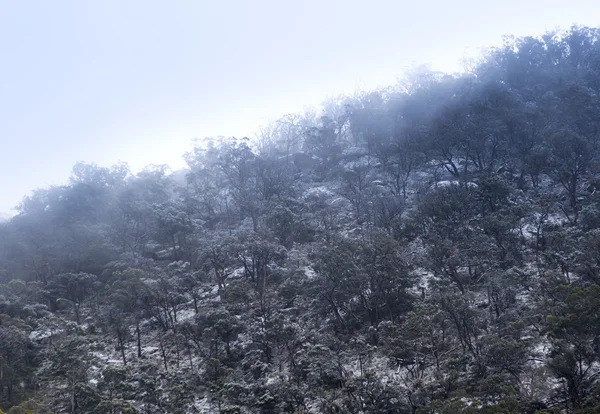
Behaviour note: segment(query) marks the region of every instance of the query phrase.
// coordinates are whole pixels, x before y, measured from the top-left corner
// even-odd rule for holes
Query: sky
[[[596,0],[435,0],[343,0],[208,0],[51,0],[0,0],[0,216],[14,213],[13,207],[34,189],[67,183],[72,166],[79,161],[106,166],[125,160],[135,173],[148,164],[168,164],[175,169],[183,167],[182,154],[192,148],[192,139],[219,136],[252,136],[259,126],[288,113],[297,112],[333,96],[394,84],[405,69],[423,64],[447,72],[461,71],[464,56],[477,56],[483,48],[501,44],[502,35],[540,35],[555,28],[569,28],[573,23],[600,27],[600,3]]]

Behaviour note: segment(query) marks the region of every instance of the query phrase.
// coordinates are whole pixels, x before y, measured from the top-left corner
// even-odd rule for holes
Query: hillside
[[[420,71],[394,87],[327,102],[320,112],[287,115],[265,129],[257,140],[239,139],[204,140],[185,156],[188,169],[174,173],[164,166],[151,166],[133,175],[124,163],[107,168],[77,163],[68,185],[38,190],[23,200],[17,216],[0,224],[0,408],[9,413],[484,413],[597,413],[600,403],[600,29],[575,27],[538,38],[507,39],[503,47],[488,51],[470,73],[454,75]]]

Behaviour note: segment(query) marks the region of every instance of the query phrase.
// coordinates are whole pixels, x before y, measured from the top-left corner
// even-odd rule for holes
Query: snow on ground
[[[303,195],[303,198],[320,197],[326,198],[335,197],[335,195],[333,191],[329,188],[325,186],[315,186],[317,187],[312,187],[306,190]]]
[[[207,397],[204,397],[200,399],[196,399],[193,404],[194,408],[196,409],[198,413],[203,414],[211,414],[215,412],[215,407],[210,402]]]
[[[305,266],[301,268],[308,279],[313,279],[317,277],[316,273],[312,267],[308,266]]]
[[[189,308],[191,309],[187,309],[179,310],[177,313],[177,318],[178,322],[181,322],[189,319],[194,318],[195,314],[196,314],[194,308]]]
[[[90,353],[92,355],[105,364],[112,365],[116,365],[120,366],[123,365],[123,360],[114,358],[109,355],[99,351],[94,351]]]
[[[344,168],[347,170],[357,169],[363,167],[373,166],[374,167],[379,164],[375,159],[366,155],[364,155],[353,161],[351,161],[345,164],[344,163]]]
[[[540,366],[544,365],[546,357],[550,352],[551,348],[551,345],[547,339],[548,338],[541,338],[537,344],[533,348],[532,352],[533,358],[532,362],[534,366]]]
[[[367,151],[364,147],[356,146],[353,146],[346,148],[342,151],[342,155],[345,156],[362,156],[366,155]]]
[[[54,335],[64,332],[64,329],[59,329],[55,330],[49,329],[45,329],[35,330],[31,332],[30,332],[29,336],[30,340],[34,341],[38,341],[49,338]]]
[[[155,346],[144,346],[141,348],[143,354],[153,354],[159,351],[159,348]]]
[[[244,267],[240,267],[238,268],[233,270],[229,276],[228,275],[227,279],[239,279],[244,277],[245,271]]]
[[[431,189],[442,188],[446,188],[454,186],[460,186],[460,182],[455,180],[445,180],[437,182],[431,186]],[[477,183],[471,182],[467,182],[466,184],[467,188],[472,189],[477,189],[478,187]]]
[[[562,214],[554,213],[556,214],[549,214],[545,222],[547,224],[562,226],[568,223],[568,221],[566,217]]]

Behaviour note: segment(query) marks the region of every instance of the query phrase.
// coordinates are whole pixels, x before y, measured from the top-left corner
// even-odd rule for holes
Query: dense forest
[[[133,175],[125,164],[108,168],[82,163],[75,165],[68,185],[37,190],[23,200],[16,216],[0,224],[0,406],[6,413],[363,413],[599,413],[600,405],[600,28],[577,27],[537,37],[506,38],[503,46],[486,51],[467,73],[453,75],[418,70],[393,87],[330,100],[317,110],[287,115],[262,130],[255,139],[206,139],[185,155],[188,168],[173,173],[165,166],[151,166]]]

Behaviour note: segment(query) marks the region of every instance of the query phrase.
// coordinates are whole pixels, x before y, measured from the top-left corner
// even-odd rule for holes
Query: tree
[[[583,408],[595,389],[600,383],[599,373],[596,368],[600,358],[600,286],[595,285],[584,288],[573,286],[560,286],[556,293],[559,299],[553,315],[548,320],[548,334],[553,346],[550,364],[551,368],[560,381],[561,386],[557,390],[566,409],[570,410]]]
[[[49,364],[46,365],[42,373],[47,380],[59,381],[64,388],[65,395],[60,397],[56,404],[62,409],[69,413],[74,414],[81,411],[81,400],[84,396],[83,392],[88,383],[88,370],[91,366],[92,360],[87,343],[81,338],[74,336],[65,341],[62,346],[53,348],[48,357]],[[65,402],[63,398],[67,398]]]
[[[0,314],[0,392],[2,395],[6,389],[6,395],[9,405],[15,403],[15,395],[18,391],[18,384],[30,383],[32,377],[32,368],[34,368],[32,345],[27,332],[31,330],[24,321],[18,318],[12,318],[5,314]]]
[[[94,408],[94,413],[127,414],[138,414],[139,412],[131,402],[125,400],[131,391],[131,387],[127,381],[129,373],[127,370],[122,368],[109,367],[103,370],[101,380],[97,386],[100,396],[100,400]]]
[[[269,266],[273,264],[282,263],[286,256],[286,250],[282,247],[262,236],[255,233],[242,233],[236,243],[231,246],[231,250],[237,258],[237,262],[243,267],[245,277],[250,279],[255,285],[256,290],[264,293],[269,271]]]
[[[123,251],[129,251],[134,258],[143,253],[147,244],[150,240],[153,228],[152,226],[151,213],[152,209],[151,200],[145,200],[132,188],[126,188],[117,196],[116,207],[112,213],[111,226],[111,231],[114,242],[120,246]]]
[[[76,324],[80,324],[80,319],[81,307],[86,300],[92,295],[97,284],[97,276],[85,273],[62,273],[51,278],[46,286],[46,291],[48,292],[50,299],[58,302],[63,301],[67,303],[74,309]]]
[[[305,130],[304,147],[306,152],[317,157],[320,161],[320,167],[316,172],[322,176],[326,175],[327,171],[338,162],[342,151],[342,146],[339,140],[340,133],[344,123],[338,122],[324,115],[320,120],[320,124]]]
[[[216,281],[219,292],[224,288],[226,279],[231,272],[230,267],[235,263],[235,259],[231,253],[230,247],[234,242],[225,235],[217,233],[213,233],[212,237],[205,240],[195,252],[193,262],[195,267],[201,269],[207,273],[214,275],[214,280]]]
[[[258,231],[259,221],[259,217],[262,206],[262,201],[257,187],[256,166],[256,157],[246,140],[237,141],[232,139],[222,144],[218,149],[218,167],[226,179],[231,196],[240,210],[242,217],[250,217],[252,221],[254,231]]]
[[[410,281],[405,265],[398,255],[396,243],[387,236],[378,236],[373,241],[361,243],[339,238],[322,246],[316,256],[314,268],[320,278],[315,281],[315,288],[324,308],[329,310],[334,315],[336,329],[348,330],[352,326],[358,326],[366,319],[374,329],[383,320],[393,320],[401,313],[410,309],[412,299],[407,292]],[[372,338],[377,343],[377,337]]]
[[[302,124],[301,126],[302,118],[296,114],[288,114],[276,121],[276,122],[280,144],[284,146],[285,150],[285,154],[289,161],[289,156],[294,152],[298,151],[300,147],[302,136]]]
[[[207,279],[207,275],[202,271],[193,271],[189,262],[184,262],[180,261],[171,263],[168,267],[168,271],[171,277],[175,279],[175,283],[182,294],[191,296],[196,314],[199,312],[198,303],[201,296],[200,287],[203,286]]]
[[[414,172],[425,160],[424,154],[419,152],[414,141],[411,141],[407,138],[392,144],[391,146],[384,149],[385,153],[389,152],[387,162],[384,163],[384,170],[391,176],[391,183],[392,193],[396,196],[402,195],[406,200],[407,196],[407,189],[410,177]]]
[[[583,176],[587,171],[594,156],[594,153],[589,143],[582,137],[574,133],[565,132],[554,135],[550,141],[552,175],[564,188],[567,192],[570,207],[573,214],[572,222],[576,224],[579,216],[578,193],[580,181]]]
[[[355,219],[360,223],[367,211],[370,197],[369,190],[370,192],[373,180],[370,167],[364,165],[353,165],[344,171],[343,178],[343,183],[341,189],[340,194],[350,202],[354,210]]]
[[[219,153],[222,148],[211,141],[206,142],[206,146],[195,145],[193,152],[186,154],[185,158],[189,168],[189,172],[186,176],[187,185],[184,194],[184,202],[192,214],[204,222],[208,229],[214,230],[216,225],[222,221],[230,225],[232,212],[231,199],[231,190],[228,184],[228,178],[224,173],[219,164]]]
[[[309,227],[307,214],[308,210],[308,206],[300,200],[291,198],[287,198],[277,202],[268,203],[265,213],[265,223],[268,229],[273,232],[279,243],[287,249],[293,248],[295,242],[305,242],[310,241],[313,235],[313,230]]]
[[[238,320],[225,309],[220,307],[209,309],[204,313],[198,314],[194,321],[203,332],[202,335],[204,340],[208,342],[208,346],[209,356],[213,358],[219,358],[219,345],[222,344],[228,357],[232,357],[231,344],[243,330]]]
[[[117,344],[121,354],[123,365],[127,365],[126,352],[126,344],[129,339],[129,324],[125,314],[121,310],[117,304],[109,307],[104,311],[103,321],[107,328],[114,333],[117,339]]]
[[[141,333],[140,325],[142,321],[145,302],[148,294],[148,288],[142,280],[142,272],[135,269],[129,269],[114,275],[116,279],[110,287],[109,292],[109,298],[118,316],[123,315],[115,320],[117,329],[123,329],[122,323],[128,324],[132,322],[135,326],[137,349],[137,354],[138,358],[142,358]],[[128,333],[129,326],[124,327]]]
[[[153,213],[156,225],[155,237],[157,241],[168,245],[171,252],[170,257],[175,261],[185,258],[189,258],[190,251],[188,238],[193,231],[193,224],[181,205],[170,200],[169,202],[158,205],[153,205]]]

